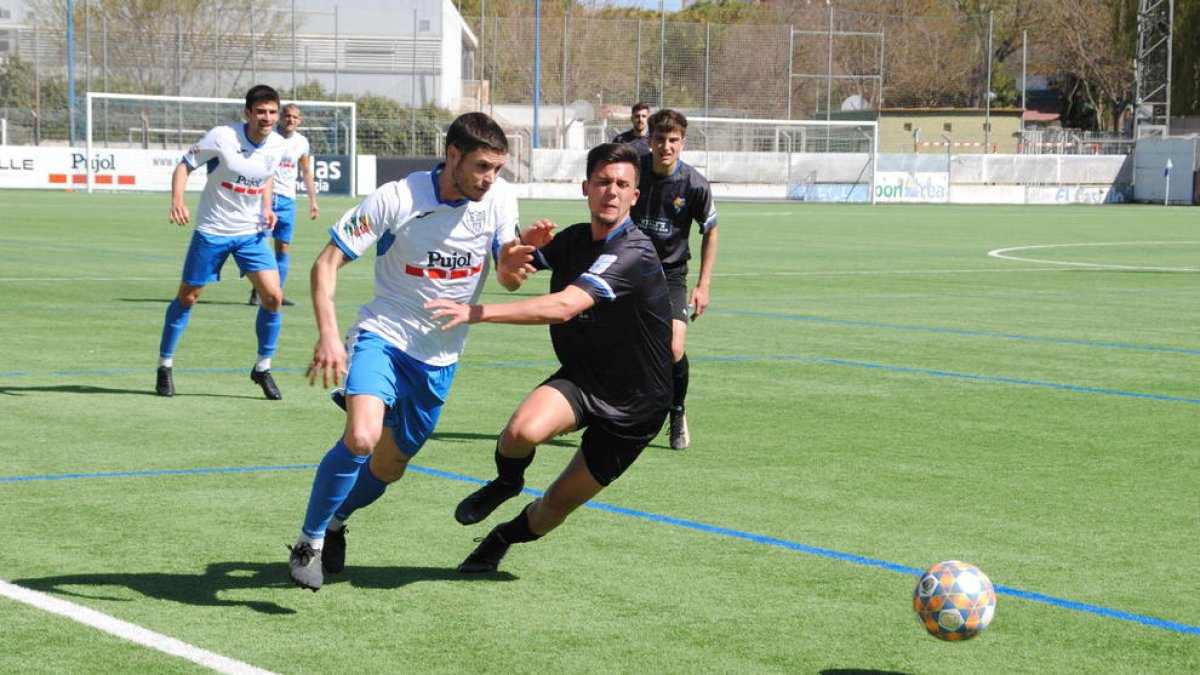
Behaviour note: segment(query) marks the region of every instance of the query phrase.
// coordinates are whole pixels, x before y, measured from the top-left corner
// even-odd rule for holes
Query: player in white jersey
[[[320,214],[314,182],[310,145],[306,137],[298,131],[302,118],[302,111],[296,103],[290,103],[282,107],[277,131],[284,138],[284,151],[275,175],[273,208],[278,220],[270,235],[274,240],[274,250],[278,268],[281,288],[286,284],[290,263],[289,250],[296,220],[296,205],[297,179],[302,177],[309,199],[309,212],[312,220],[316,220]],[[248,304],[259,305],[257,292],[252,289]],[[283,301],[284,307],[295,304],[285,297]]]
[[[344,433],[318,465],[301,532],[288,561],[294,583],[315,591],[322,586],[325,572],[338,573],[344,567],[346,518],[381,497],[388,485],[400,479],[408,463],[432,433],[449,390],[466,337],[466,326],[444,332],[431,322],[423,304],[439,296],[473,303],[494,261],[499,282],[510,291],[518,289],[530,271],[533,249],[550,241],[550,223],[537,224],[520,233],[515,190],[498,176],[509,151],[503,130],[484,113],[467,113],[457,118],[446,132],[446,162],[431,172],[417,172],[381,187],[330,228],[331,240],[312,266],[312,300],[319,336],[308,372],[310,383],[337,384],[346,373],[343,403],[347,411]],[[338,269],[373,249],[375,253],[375,297],[362,308],[348,335],[350,358],[338,327],[334,299]]]
[[[155,392],[161,396],[174,396],[173,355],[204,286],[219,279],[224,262],[232,253],[241,273],[249,279],[263,300],[255,322],[258,341],[257,360],[251,372],[251,380],[260,385],[267,399],[277,400],[282,397],[271,375],[270,366],[281,328],[281,289],[276,263],[265,237],[277,220],[271,206],[275,171],[283,151],[283,139],[273,131],[279,115],[279,96],[273,88],[258,84],[247,92],[244,113],[245,123],[214,127],[187,153],[173,172],[170,221],[184,227],[190,222],[190,213],[184,199],[188,174],[203,165],[207,168],[207,179],[198,208],[196,225],[187,254],[177,295],[167,308],[162,334]]]

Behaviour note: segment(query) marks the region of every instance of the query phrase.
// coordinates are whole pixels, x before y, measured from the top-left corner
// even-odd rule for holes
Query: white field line
[[[233,675],[273,675],[272,672],[208,651],[77,604],[72,603],[41,592],[28,589],[0,580],[0,594],[39,609],[63,616],[113,635],[119,638],[146,646],[170,655],[183,658],[217,672]]]
[[[1064,244],[1020,246],[995,249],[988,252],[988,256],[1015,261],[1102,269],[1189,272],[1198,272],[1200,268],[1188,267],[1165,267],[1104,264],[1064,261],[1008,255],[1008,252],[1047,249],[1085,247],[1113,247],[1141,245],[1191,245],[1200,244],[1200,241],[1133,241],[1131,242],[1092,242]]]

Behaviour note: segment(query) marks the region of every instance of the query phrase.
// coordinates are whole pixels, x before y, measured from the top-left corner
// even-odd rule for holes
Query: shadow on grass
[[[889,671],[870,669],[860,669],[851,668],[847,669],[827,669],[819,671],[819,675],[905,675],[907,674],[899,671]]]
[[[434,432],[431,436],[431,440],[454,443],[463,442],[485,442],[494,447],[499,431],[491,433]],[[574,448],[578,446],[578,438],[558,437],[540,444],[538,446],[552,446]]]
[[[174,296],[163,298],[118,298],[118,302],[168,305],[174,300]],[[242,306],[257,309],[257,305],[250,305],[244,301],[209,300],[203,298],[197,301],[197,305],[226,306]],[[248,293],[249,287],[246,288]]]
[[[295,614],[295,610],[270,601],[228,599],[221,597],[229,592],[293,588],[285,560],[273,563],[228,562],[210,564],[205,572],[199,575],[152,573],[82,574],[12,580],[11,583],[33,590],[60,596],[119,602],[133,601],[119,593],[106,593],[101,587],[122,587],[148,597],[196,606],[243,607],[266,614]],[[518,578],[506,572],[471,575],[461,574],[452,568],[418,567],[359,567],[355,566],[340,574],[326,576],[326,586],[348,585],[368,589],[396,589],[415,582],[432,581],[476,582],[481,581],[511,581]]]
[[[9,395],[16,396],[32,393],[105,394],[138,395],[158,397],[151,386],[145,389],[128,389],[101,387],[86,385],[80,385],[63,384],[61,385],[19,386],[0,386],[0,395]],[[259,400],[264,398],[259,394],[247,394],[243,395],[200,393],[177,393],[175,398],[192,397],[228,398]]]

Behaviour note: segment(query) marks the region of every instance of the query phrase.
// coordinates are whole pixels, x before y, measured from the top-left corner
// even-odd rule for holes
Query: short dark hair
[[[648,123],[649,132],[652,134],[659,131],[668,132],[676,130],[680,131],[682,135],[686,137],[688,123],[686,118],[683,114],[671,109],[662,109],[650,116]]]
[[[650,107],[647,103],[640,101],[632,105],[631,113],[635,113],[640,110],[645,110],[649,111]]]
[[[635,184],[640,178],[640,156],[632,144],[614,143],[604,143],[591,149],[587,155],[586,172],[589,181],[594,171],[601,165],[621,163],[630,163],[634,168],[635,173],[634,178]]]
[[[504,131],[490,116],[481,112],[471,112],[461,115],[453,121],[447,132],[445,144],[446,149],[456,147],[464,156],[480,148],[486,148],[495,152],[509,154],[509,145]]]
[[[267,85],[260,84],[254,86],[246,92],[245,105],[246,109],[251,109],[257,104],[263,102],[271,102],[280,103],[280,98],[278,92],[273,88]]]
[[[293,102],[282,106],[280,109],[280,115],[285,114],[289,109],[294,109],[302,115],[302,111],[299,105]]]

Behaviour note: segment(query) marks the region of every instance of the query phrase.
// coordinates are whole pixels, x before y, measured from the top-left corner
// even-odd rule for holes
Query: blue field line
[[[733,529],[592,501],[585,503],[585,507],[629,517],[785,549],[844,562],[882,569],[912,576],[919,576],[924,570],[900,564]],[[1165,620],[999,585],[994,585],[997,593],[1075,611],[1083,612],[1181,633],[1200,635],[1200,626]],[[309,464],[253,467],[115,472],[90,474],[65,474],[38,476],[0,477],[0,483],[72,479],[239,473],[292,470],[314,470],[318,466]],[[483,485],[487,480],[409,464],[408,470],[439,478]],[[542,491],[526,488],[521,492],[537,497],[544,495]]]
[[[1200,350],[1196,349],[1151,346],[1060,338],[1022,335],[969,330],[931,327],[915,325],[892,324],[785,314],[709,309],[713,313],[829,324],[922,332],[980,337],[1094,347],[1173,353],[1191,355],[1200,355]]]
[[[0,372],[0,376],[6,376],[67,375],[102,375],[125,374],[146,374],[155,372],[155,369],[140,368],[135,369],[82,370],[46,371],[16,371]],[[175,373],[234,373],[250,371],[250,366],[240,368],[210,368],[174,369]],[[294,367],[272,367],[272,373],[304,371],[308,368]]]
[[[781,355],[774,356],[747,356],[713,357],[690,359],[694,361],[742,361],[779,360],[850,366],[878,370],[998,383],[1051,388],[1069,391],[1183,403],[1200,404],[1200,399],[1143,393],[1023,379],[977,375],[927,369],[922,369],[837,359]]]

